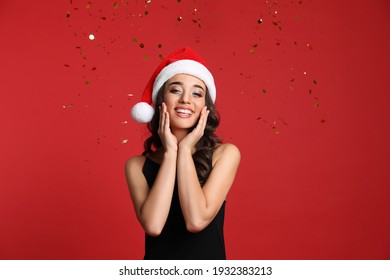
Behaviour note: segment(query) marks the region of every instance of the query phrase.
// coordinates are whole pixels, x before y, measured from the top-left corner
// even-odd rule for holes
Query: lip
[[[174,108],[175,114],[181,118],[187,119],[188,118],[192,117],[193,113],[194,115],[194,110],[191,109],[191,108],[184,106],[179,106]],[[186,110],[191,112],[190,114],[181,112],[178,112],[178,110]]]

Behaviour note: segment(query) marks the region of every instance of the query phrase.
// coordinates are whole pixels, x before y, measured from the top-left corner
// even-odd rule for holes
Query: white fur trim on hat
[[[208,91],[213,102],[215,102],[216,98],[216,89],[213,77],[209,70],[202,64],[196,61],[187,59],[182,59],[184,60],[179,60],[172,63],[163,68],[156,78],[153,85],[152,97],[153,103],[155,103],[158,91],[162,87],[165,82],[174,76],[178,74],[187,74],[192,75],[198,78],[203,81],[208,89]]]
[[[147,103],[145,102],[140,102],[136,104],[135,104],[131,110],[131,114],[134,120],[135,120],[140,123],[147,123],[151,121],[153,117],[155,111],[153,107]]]

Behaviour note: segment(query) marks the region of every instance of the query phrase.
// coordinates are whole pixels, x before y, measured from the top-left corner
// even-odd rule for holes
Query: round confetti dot
[[[177,18],[178,21],[182,21],[182,17],[181,16]]]
[[[261,20],[260,18],[258,21],[258,24],[262,24],[263,22],[262,18]]]
[[[95,38],[96,37],[92,34],[90,34],[89,37],[90,40],[94,40]]]

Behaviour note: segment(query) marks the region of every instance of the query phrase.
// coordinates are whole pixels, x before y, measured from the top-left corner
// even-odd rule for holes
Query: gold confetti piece
[[[263,22],[262,18],[261,20],[260,18],[258,21],[258,24],[262,24]]]
[[[85,85],[90,85],[90,81],[86,80],[85,83]]]
[[[133,38],[132,41],[133,43],[137,43],[139,41],[135,38]]]
[[[94,40],[95,38],[94,34],[90,34],[89,37],[90,40]]]
[[[178,21],[182,21],[182,17],[181,16],[177,18]]]
[[[119,5],[116,1],[114,4],[114,8],[117,9]]]
[[[128,94],[129,97],[133,97],[134,95],[131,93]]]
[[[121,143],[124,144],[126,144],[128,141],[128,139],[122,139]]]
[[[162,59],[163,59],[163,55],[161,54],[159,54],[159,58]]]
[[[122,121],[122,124],[127,124],[129,122],[125,121]]]
[[[149,60],[149,56],[148,55],[144,55],[144,60]]]
[[[153,0],[145,0],[145,4],[150,4],[152,1]]]
[[[69,103],[68,105],[63,105],[62,107],[65,109],[71,107],[75,106],[74,105],[73,103]]]
[[[278,134],[279,132],[276,126],[276,121],[274,121],[272,126],[272,130],[273,130],[275,134]]]
[[[318,108],[319,107],[319,103],[316,102],[314,105],[314,107]]]

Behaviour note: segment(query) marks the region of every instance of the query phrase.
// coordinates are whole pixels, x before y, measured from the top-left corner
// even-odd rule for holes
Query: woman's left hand
[[[206,105],[202,110],[200,116],[197,126],[186,136],[180,141],[179,146],[179,150],[182,149],[189,149],[191,150],[201,138],[203,136],[205,128],[207,123],[207,119],[210,111],[209,110],[208,111]]]

